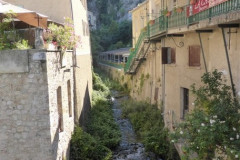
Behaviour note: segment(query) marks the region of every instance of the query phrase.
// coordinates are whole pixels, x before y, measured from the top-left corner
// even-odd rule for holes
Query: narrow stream
[[[129,98],[126,96],[122,96],[116,91],[112,91],[112,95],[113,107],[112,109],[114,113],[114,117],[116,121],[120,128],[121,134],[122,136],[121,141],[119,146],[116,150],[113,155],[113,159],[116,160],[162,160],[156,157],[153,153],[147,153],[146,154],[145,149],[143,144],[138,142],[132,126],[129,120],[127,119],[123,119],[122,116],[121,103],[125,100]]]

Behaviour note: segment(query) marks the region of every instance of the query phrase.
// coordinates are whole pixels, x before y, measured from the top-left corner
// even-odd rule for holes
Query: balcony
[[[197,11],[197,12],[193,10],[194,5],[187,5],[180,8],[182,8],[181,12],[173,11],[170,12],[170,14],[166,15],[163,14],[159,17],[154,20],[154,24],[149,24],[141,33],[136,44],[134,51],[131,52],[127,63],[124,69],[126,73],[136,73],[136,62],[138,68],[141,63],[141,59],[139,59],[139,54],[140,56],[143,52],[142,52],[144,45],[144,41],[148,40],[152,41],[153,40],[159,40],[163,36],[173,33],[173,30],[176,29],[185,27],[187,32],[189,26],[190,26],[198,23],[204,20],[205,21],[211,22],[212,20],[218,16],[225,16],[228,14],[235,13],[239,11],[240,11],[240,0],[229,0],[219,4],[210,6],[210,4],[202,10]],[[221,22],[215,21],[216,25]],[[144,52],[146,52],[147,52],[145,48]],[[197,1],[200,3],[201,0]],[[239,16],[238,19],[240,18]]]

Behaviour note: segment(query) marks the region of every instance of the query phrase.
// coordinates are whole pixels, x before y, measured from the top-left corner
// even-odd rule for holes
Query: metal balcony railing
[[[139,37],[134,50],[130,52],[130,55],[124,69],[126,73],[127,72],[128,72],[134,59],[140,50],[141,45],[146,38],[151,38],[157,35],[159,35],[171,29],[192,24],[197,23],[202,20],[210,20],[216,16],[218,16],[232,12],[236,11],[240,11],[240,0],[229,0],[227,1],[207,9],[201,12],[195,14],[188,17],[187,14],[187,9],[189,5],[181,7],[184,9],[180,13],[172,11],[170,15],[168,17],[164,15],[162,15],[154,20],[155,23],[150,25],[149,23],[146,28],[142,31]]]
[[[141,33],[136,44],[134,49],[132,50],[131,51],[124,69],[126,73],[127,72],[128,72],[135,57],[139,50],[141,45],[146,37],[147,37],[148,33],[147,28],[146,30],[144,29]]]
[[[229,0],[227,1],[222,3],[208,9],[193,15],[188,18],[189,23],[187,24],[191,24],[196,23],[202,20],[207,19],[211,20],[210,19],[216,16],[222,15],[230,12],[240,10],[240,0]]]

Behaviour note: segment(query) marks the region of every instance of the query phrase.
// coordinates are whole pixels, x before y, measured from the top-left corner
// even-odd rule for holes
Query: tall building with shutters
[[[240,57],[239,49],[240,44],[239,40],[240,6],[240,0],[200,0],[196,1],[192,0],[147,0],[139,5],[131,11],[132,15],[133,33],[133,46],[127,63],[125,67],[125,73],[131,76],[134,82],[148,74],[149,79],[145,78],[145,82],[140,91],[139,89],[130,84],[133,89],[131,93],[132,97],[138,100],[146,99],[153,103],[157,103],[163,112],[165,124],[171,131],[179,122],[184,120],[186,113],[191,111],[194,106],[194,97],[191,92],[191,85],[195,83],[198,87],[202,84],[201,77],[205,72],[210,72],[216,69],[222,72],[227,84],[233,87],[234,85],[237,91],[232,93],[238,97],[240,94],[240,83],[239,71],[240,67],[239,63]]]

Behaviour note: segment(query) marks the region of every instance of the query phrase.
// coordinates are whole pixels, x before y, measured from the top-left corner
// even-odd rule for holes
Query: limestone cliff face
[[[145,0],[88,0],[88,10],[92,12],[97,17],[98,17],[103,14],[104,10],[104,6],[101,6],[101,4],[104,5],[102,4],[106,5],[105,11],[109,14],[113,16],[116,21],[131,20],[131,14],[128,12],[130,11],[134,8],[140,3],[144,1]]]

